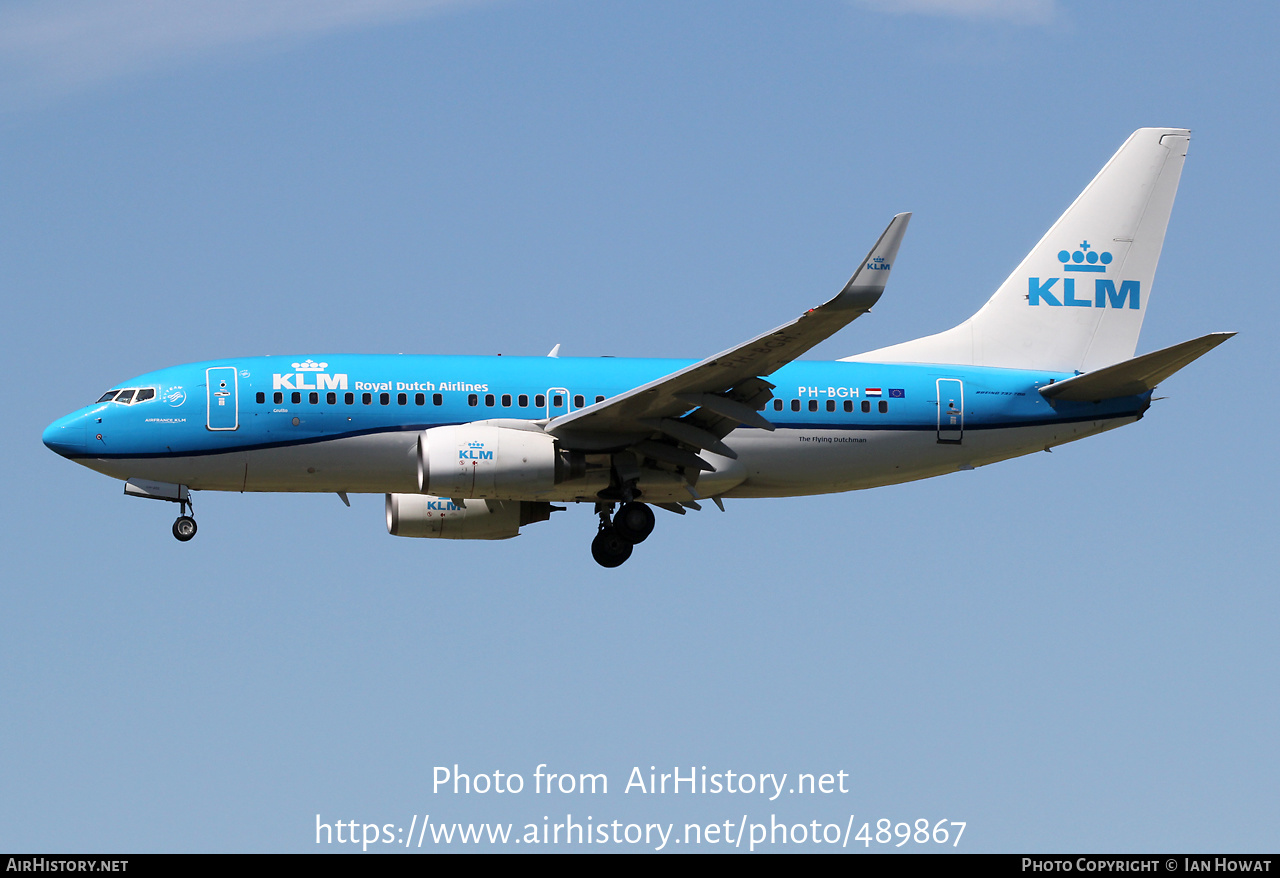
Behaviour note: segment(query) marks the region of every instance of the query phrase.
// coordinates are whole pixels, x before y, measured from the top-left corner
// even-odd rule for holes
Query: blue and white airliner
[[[606,358],[391,356],[344,354],[230,358],[162,369],[127,381],[46,428],[42,441],[56,453],[124,482],[125,495],[177,502],[181,509],[172,531],[180,541],[195,536],[191,491],[314,492],[385,494],[387,528],[393,536],[503,540],[556,511],[555,503],[592,503],[599,522],[591,553],[606,568],[622,564],[654,528],[654,506],[679,514],[730,498],[781,497],[855,490],[937,476],[1051,448],[1136,421],[1148,410],[1155,385],[1234,334],[1216,333],[1134,357],[1189,140],[1188,130],[1153,128],[1135,132],[979,311],[951,330],[832,362],[797,359],[871,308],[883,293],[911,215],[896,215],[838,295],[788,323],[702,361]]]

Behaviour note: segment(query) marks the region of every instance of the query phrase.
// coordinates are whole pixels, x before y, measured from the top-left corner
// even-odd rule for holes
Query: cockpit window
[[[153,386],[146,388],[131,388],[110,390],[99,399],[98,403],[113,401],[126,405],[139,403],[156,398],[156,390]]]

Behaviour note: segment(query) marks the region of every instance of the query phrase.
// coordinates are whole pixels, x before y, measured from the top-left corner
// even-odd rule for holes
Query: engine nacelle
[[[386,512],[388,532],[395,536],[453,539],[481,539],[490,540],[507,539],[518,535],[521,526],[549,519],[552,510],[551,503],[535,501],[520,501],[464,500],[462,507],[446,498],[417,494],[386,494]]]
[[[533,497],[550,491],[562,478],[562,465],[555,439],[544,433],[489,425],[467,424],[433,428],[422,433],[418,440],[418,480],[420,492],[445,496],[484,499],[508,499]]]

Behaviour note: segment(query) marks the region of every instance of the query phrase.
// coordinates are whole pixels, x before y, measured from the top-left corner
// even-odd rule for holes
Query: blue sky
[[[0,359],[11,381],[4,435],[0,639],[0,849],[39,851],[315,851],[315,820],[404,825],[412,819],[541,823],[544,818],[662,822],[964,820],[964,851],[1255,851],[1273,848],[1279,726],[1274,555],[1277,415],[1264,390],[1276,343],[1274,284],[1276,13],[1268,4],[1122,4],[984,0],[884,2],[191,2],[8,3],[0,13],[0,248],[5,306]],[[170,537],[171,508],[123,498],[119,484],[55,457],[38,440],[44,425],[134,375],[176,363],[236,355],[371,352],[584,355],[704,357],[772,326],[833,295],[894,212],[916,212],[887,294],[874,311],[811,354],[835,358],[948,328],[974,312],[1134,128],[1188,126],[1194,134],[1139,351],[1223,329],[1241,334],[1167,382],[1143,422],[1039,455],[930,481],[849,495],[728,503],[728,510],[669,517],[623,568],[604,572],[589,559],[590,511],[574,508],[506,543],[441,544],[388,537],[379,496],[199,495],[200,537],[185,546]],[[753,773],[849,772],[849,793],[810,797],[648,796],[621,792],[633,766]],[[433,794],[433,768],[457,764],[466,772],[605,772],[611,792],[593,797]]]

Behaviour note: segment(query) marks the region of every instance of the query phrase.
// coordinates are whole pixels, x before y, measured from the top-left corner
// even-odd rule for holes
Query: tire
[[[629,558],[632,552],[632,544],[621,538],[614,527],[606,527],[600,531],[593,540],[591,547],[592,554],[597,563],[606,568],[614,568],[619,566]]]
[[[613,519],[613,526],[620,538],[633,545],[643,542],[653,531],[655,524],[655,518],[651,508],[646,504],[638,502],[631,502],[622,506]]]
[[[195,535],[197,531],[197,526],[195,520],[189,516],[180,516],[174,523],[172,529],[174,537],[180,541],[185,542],[191,540]]]

